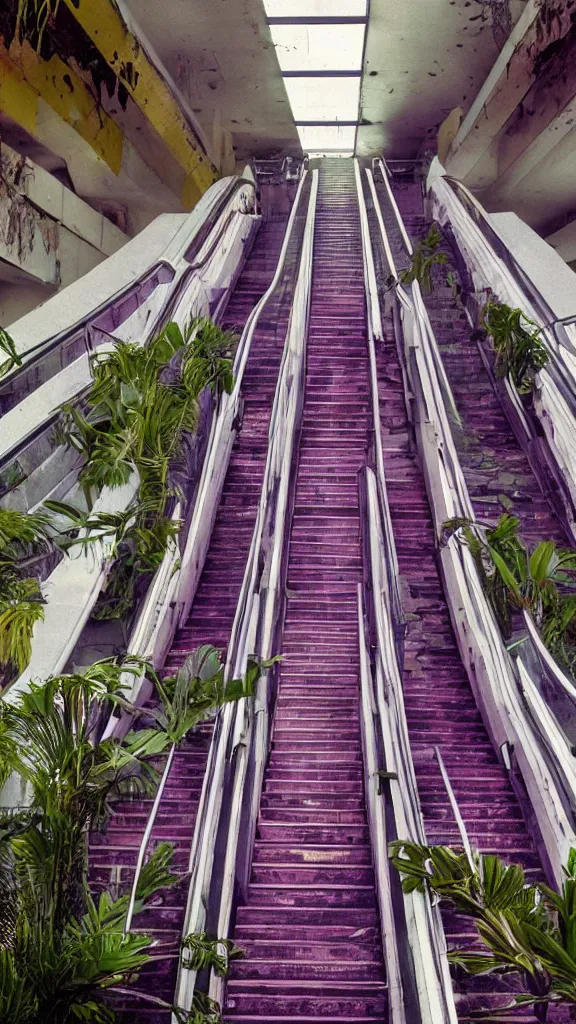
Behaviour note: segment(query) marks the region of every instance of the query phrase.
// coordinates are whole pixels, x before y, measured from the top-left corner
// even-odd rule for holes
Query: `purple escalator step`
[[[369,434],[369,379],[360,226],[352,161],[323,160],[320,177],[305,396],[288,569],[287,602],[277,711],[256,836],[252,875],[246,904],[238,907],[236,940],[246,951],[246,958],[232,965],[224,1017],[225,1022],[289,1022],[293,1024],[382,1021],[387,1019],[386,986],[363,790],[360,730],[356,588],[362,577],[357,472],[365,463]]]
[[[243,383],[245,402],[242,426],[234,446],[205,566],[187,623],[177,634],[165,666],[166,673],[175,672],[190,652],[205,642],[223,648],[227,646],[255,521],[266,457],[268,427],[289,313],[287,305],[274,299],[255,333]],[[211,738],[211,725],[204,726],[176,754],[163,799],[163,812],[152,833],[152,844],[166,840],[175,843],[175,871],[187,872],[199,797]],[[113,818],[106,836],[91,837],[90,878],[95,888],[119,880],[129,884],[152,801],[122,802],[117,819]],[[273,279],[286,224],[272,221],[263,225],[226,310],[222,326],[240,333],[250,312]],[[187,894],[184,881],[177,896],[168,892],[160,907],[134,923],[148,930],[160,942],[170,934],[177,950],[184,920]],[[171,959],[159,970],[143,970],[137,988],[171,1003],[174,995],[178,957]],[[119,1024],[129,1024],[133,1020],[170,1024],[171,1014],[135,1001],[125,1004],[120,1001],[117,1006]]]
[[[390,506],[398,553],[401,590],[408,619],[405,643],[404,695],[409,732],[428,841],[460,847],[460,837],[434,753],[435,744],[440,748],[470,837],[478,849],[524,865],[529,882],[542,877],[542,868],[505,769],[499,761],[483,726],[455,641],[436,561],[434,533],[424,480],[413,444],[396,445],[384,445],[384,464],[391,498]],[[441,324],[438,314],[443,304],[433,298],[427,302],[441,350],[454,352],[445,362],[457,404],[468,430],[480,428],[493,417],[506,441],[497,451],[493,447],[487,460],[498,479],[498,494],[507,494],[506,476],[500,473],[510,441],[510,431],[488,382],[477,349],[469,344],[469,330],[454,303]],[[378,355],[378,375],[381,411],[403,438],[409,436],[409,421],[406,406],[401,413],[396,395],[390,395],[389,380],[400,380],[400,369],[392,325],[388,321],[384,341]],[[457,984],[459,1021],[471,1021],[470,1011],[481,1006],[502,1006],[506,1001],[507,980],[500,986],[497,977],[486,988],[485,979],[469,978]],[[415,182],[398,180],[394,185],[395,195],[415,242],[426,233],[420,188]],[[467,945],[476,937],[472,924],[443,909],[443,918],[449,946]],[[392,250],[399,266],[406,265],[406,253],[382,184],[377,188]],[[546,535],[557,536],[548,508],[533,481],[529,493],[550,527]],[[471,431],[462,442],[460,453],[466,475],[471,442]],[[523,1009],[515,1020],[535,1022],[534,1014]],[[485,398],[484,406],[477,406],[477,387]],[[491,516],[497,516],[500,511],[492,501]],[[508,494],[514,490],[508,479]]]

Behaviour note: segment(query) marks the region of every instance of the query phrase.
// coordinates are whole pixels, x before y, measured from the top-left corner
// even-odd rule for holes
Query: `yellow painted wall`
[[[64,0],[70,11],[85,31],[109,65],[122,79],[133,99],[186,173],[182,199],[186,208],[191,208],[202,194],[219,176],[202,149],[180,106],[161,75],[151,63],[135,37],[129,33],[112,0]]]
[[[119,79],[184,173],[181,200],[186,209],[191,209],[203,193],[219,176],[202,147],[178,102],[160,73],[149,60],[138,41],[127,29],[112,0],[63,0]],[[87,143],[115,174],[121,172],[124,134],[121,126],[101,108],[89,86],[70,66],[55,55],[45,62],[27,41],[13,40],[8,51],[0,37],[0,110],[34,136],[39,97],[43,99]]]

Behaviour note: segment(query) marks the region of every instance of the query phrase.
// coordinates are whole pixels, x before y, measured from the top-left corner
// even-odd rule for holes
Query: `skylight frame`
[[[355,153],[360,116],[360,81],[364,65],[369,7],[369,0],[263,0],[282,76],[285,80],[292,79],[318,80],[318,89],[322,88],[322,79],[357,79],[355,119],[351,119],[350,102],[343,101],[344,116],[328,101],[324,104],[310,100],[310,117],[305,104],[293,102],[293,96],[287,88],[288,97],[303,150],[311,152]],[[331,136],[325,130],[335,130],[335,146],[321,144]],[[340,141],[339,130],[344,132],[345,144]],[[349,129],[354,129],[354,139],[350,139]],[[310,133],[313,128],[319,129],[315,136]],[[331,65],[334,54],[336,67]]]
[[[335,23],[317,22],[313,24],[305,23],[284,23],[270,26],[281,72],[296,70],[361,70],[362,58],[365,34],[365,22],[343,26]],[[347,29],[344,36],[341,28]]]
[[[317,78],[312,76],[300,77],[285,76],[285,84],[296,125],[304,124],[336,122],[356,123],[359,106],[361,81],[359,76],[352,77],[336,75],[329,79],[323,79],[320,89]]]

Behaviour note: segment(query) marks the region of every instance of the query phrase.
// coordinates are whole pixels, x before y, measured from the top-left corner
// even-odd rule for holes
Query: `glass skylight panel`
[[[275,46],[281,71],[361,70],[365,24],[339,25],[323,24],[325,25],[272,25],[270,29]]]
[[[295,121],[354,121],[358,119],[360,88],[360,78],[314,78],[285,78],[284,82],[290,102]]]
[[[365,17],[367,13],[367,0],[264,0],[264,7],[268,17],[304,17],[308,16],[315,17]]]
[[[336,152],[340,154],[352,153],[354,148],[356,128],[352,126],[316,126],[304,127],[300,126],[298,130],[301,144],[304,152],[320,154],[326,152]]]

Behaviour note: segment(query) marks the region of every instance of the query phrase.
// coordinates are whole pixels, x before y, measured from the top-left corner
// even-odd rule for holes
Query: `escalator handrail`
[[[233,370],[235,382],[232,394],[220,396],[218,410],[213,422],[198,490],[198,495],[182,560],[183,569],[191,559],[206,522],[206,505],[214,491],[214,475],[219,474],[216,490],[221,491],[231,450],[223,458],[222,451],[226,446],[225,435],[230,433],[240,410],[242,384],[254,334],[264,310],[276,292],[282,276],[306,177],[305,173],[301,178],[292,207],[274,276],[266,291],[249,315],[236,350]],[[191,589],[183,602],[180,617],[181,625],[189,614],[195,590]]]
[[[178,294],[169,298],[166,303],[146,329],[143,344],[146,344],[154,338],[167,318],[167,310],[173,298],[177,300],[181,293],[183,283],[187,283],[191,275],[207,263],[218,247],[231,219],[229,216],[218,231],[217,235],[206,257],[186,269],[176,284],[175,290]],[[20,451],[27,446],[37,435],[45,430],[58,419],[59,410],[51,414],[43,423],[35,426],[26,437],[20,439],[0,458],[0,471],[17,458]],[[217,222],[229,200],[241,186],[247,183],[244,179],[231,179],[231,186],[214,213],[215,223],[206,228],[204,242],[218,225]],[[78,323],[73,328],[47,343],[47,347],[42,349],[36,358],[38,360],[54,349],[78,328]],[[86,321],[86,331],[84,336],[85,354],[89,357],[95,350],[93,345],[91,324]],[[15,380],[19,372],[25,372],[32,366],[35,359],[27,361],[13,373],[1,379],[0,386],[6,382]],[[73,399],[76,404],[89,389],[88,385],[83,391],[77,393]],[[107,307],[114,298],[100,307],[100,312]],[[125,294],[119,291],[118,296]],[[154,267],[148,273],[153,273]],[[206,227],[205,223],[200,227]],[[99,314],[95,313],[94,318]]]
[[[414,893],[402,896],[403,924],[412,953],[411,965],[402,960],[397,940],[388,855],[386,805],[377,781],[382,759],[391,777],[389,782],[390,802],[396,837],[426,843],[426,839],[411,750],[402,689],[404,619],[399,589],[399,568],[388,498],[383,457],[374,322],[381,323],[374,259],[360,169],[357,159],[355,165],[364,261],[367,309],[377,305],[378,317],[368,316],[368,338],[373,426],[376,452],[375,470],[367,466],[361,477],[364,511],[366,598],[358,585],[358,613],[361,678],[361,712],[366,796],[382,925],[389,992],[389,1011],[392,1024],[408,1024],[407,1005],[414,1001],[418,1006],[418,1021],[413,1024],[456,1024],[457,1018],[446,952],[446,943],[438,913],[434,912],[428,895]],[[365,612],[371,606],[373,628],[366,636]]]
[[[170,562],[175,570],[177,564],[171,544],[169,545],[162,562],[154,575],[130,636],[129,653],[137,655],[146,660],[152,661],[155,667],[159,667],[158,651],[164,655],[177,626],[173,609],[175,602],[162,601],[162,595],[179,597],[184,589],[183,582],[186,573],[180,570],[176,577],[170,570]],[[122,733],[126,725],[126,716],[116,714],[109,725],[115,733]],[[62,638],[62,647],[54,647],[53,656],[59,658],[58,665],[68,648],[68,642]],[[136,697],[145,678],[142,674],[136,682],[131,676],[125,681],[134,683],[131,690]],[[96,598],[96,592],[93,588],[87,598],[86,618]],[[52,416],[38,429],[47,430],[56,416]],[[205,393],[201,398],[202,410],[208,405],[207,399],[212,397]],[[180,535],[180,540],[185,546],[187,538],[185,532]],[[80,617],[75,622],[75,637],[80,626]],[[12,449],[9,456],[13,460],[18,449]],[[179,593],[175,595],[176,583],[179,582]],[[29,444],[31,435],[27,436],[25,443]],[[211,412],[207,411],[209,427]],[[25,685],[26,675],[22,680],[21,685]],[[193,492],[189,499],[194,500],[195,496]],[[20,679],[15,681],[15,685],[20,684]],[[186,516],[186,525],[190,522]]]
[[[504,760],[504,747],[515,751],[540,826],[553,878],[559,884],[570,843],[574,838],[574,809],[576,805],[576,785],[554,753],[546,722],[535,716],[536,698],[529,705],[524,696],[525,680],[521,685],[518,672],[502,641],[501,635],[477,575],[476,566],[469,550],[452,535],[447,543],[441,543],[440,553],[447,582],[446,593],[453,617],[464,663],[473,665],[476,676],[473,685],[488,722],[492,737]],[[396,293],[406,312],[405,321],[413,317],[420,344],[405,353],[422,435],[422,454],[427,467],[426,478],[438,539],[442,540],[442,525],[445,520],[460,517],[474,520],[471,502],[455,447],[439,383],[435,375],[435,358],[430,354],[428,324],[421,322],[418,302],[408,303],[399,286]],[[543,779],[548,799],[542,800]],[[482,670],[484,674],[485,687],[479,677]],[[537,686],[532,682],[532,689],[537,695]],[[451,582],[458,596],[453,596]]]
[[[313,172],[300,265],[269,428],[269,446],[258,512],[231,635],[226,666],[227,679],[244,674],[250,653],[265,658],[272,656],[284,591],[279,563],[285,546],[286,524],[295,443],[301,414],[305,366],[305,347],[311,283],[311,267],[318,174]],[[254,832],[262,779],[270,735],[270,680],[260,679],[255,696],[226,707],[218,716],[204,779],[190,857],[191,876],[183,935],[203,930],[207,913],[216,921],[219,938],[228,935],[238,874],[238,841],[241,821],[245,821],[249,835]],[[195,971],[180,967],[175,1002],[181,1009],[190,1010],[197,980]],[[279,284],[308,172],[302,177],[286,233],[279,267],[269,299]],[[221,887],[213,883],[216,847],[223,852]],[[210,978],[210,997],[220,1000],[223,981],[213,973]],[[250,800],[244,799],[248,775],[253,779]]]
[[[495,226],[490,220],[489,215],[476,198],[462,182],[448,175],[441,175],[442,179],[447,183],[467,215],[479,230],[496,257],[501,260],[517,287],[526,295],[541,323],[542,330],[548,337],[548,348],[550,357],[558,372],[565,378],[565,371],[562,364],[558,364],[558,356],[556,347],[550,344],[548,332],[552,332],[553,337],[559,349],[565,348],[572,356],[576,356],[576,344],[561,328],[576,323],[576,313],[563,317],[556,317],[550,305],[511,251]],[[576,409],[575,402],[572,409]]]
[[[354,159],[357,196],[359,207],[363,256],[367,315],[367,328],[372,425],[374,443],[376,476],[381,514],[386,536],[386,557],[388,561],[389,600],[393,611],[395,632],[398,637],[402,636],[404,629],[404,617],[399,586],[399,569],[393,530],[384,465],[381,428],[380,406],[376,357],[376,343],[383,341],[383,331],[373,252],[370,237],[366,206],[363,192],[359,162]],[[400,662],[404,655],[399,651]]]
[[[419,319],[425,328],[428,340],[428,346],[434,361],[436,375],[438,377],[445,403],[454,419],[459,423],[459,414],[452,390],[446,374],[443,362],[440,357],[435,337],[432,329],[419,282],[415,279],[411,286],[413,300],[418,309]],[[390,185],[389,174],[383,161],[379,160],[377,165],[381,173],[389,201],[391,205],[409,257],[413,256],[414,250],[412,245],[397,203]],[[381,233],[385,231],[375,189],[373,188],[374,200],[375,200]],[[389,244],[387,244],[387,250],[391,259],[391,268],[394,276],[398,281],[398,272],[393,259]],[[367,172],[368,179],[373,181],[373,175]]]
[[[493,382],[504,404],[508,404],[512,429],[538,476],[548,481],[554,504],[569,536],[576,542],[576,367],[575,348],[566,328],[562,328],[565,340],[558,342],[546,320],[549,311],[539,309],[518,279],[484,232],[484,226],[488,226],[491,239],[495,233],[476,200],[468,202],[466,190],[456,189],[440,175],[431,186],[436,216],[440,223],[447,226],[454,239],[458,259],[464,264],[464,280],[468,279],[468,307],[474,302],[480,309],[484,291],[514,308],[522,308],[528,317],[542,324],[543,337],[549,356],[548,363],[538,372],[529,405],[524,406],[508,376]],[[487,371],[493,376],[489,344],[478,341],[478,346]]]

